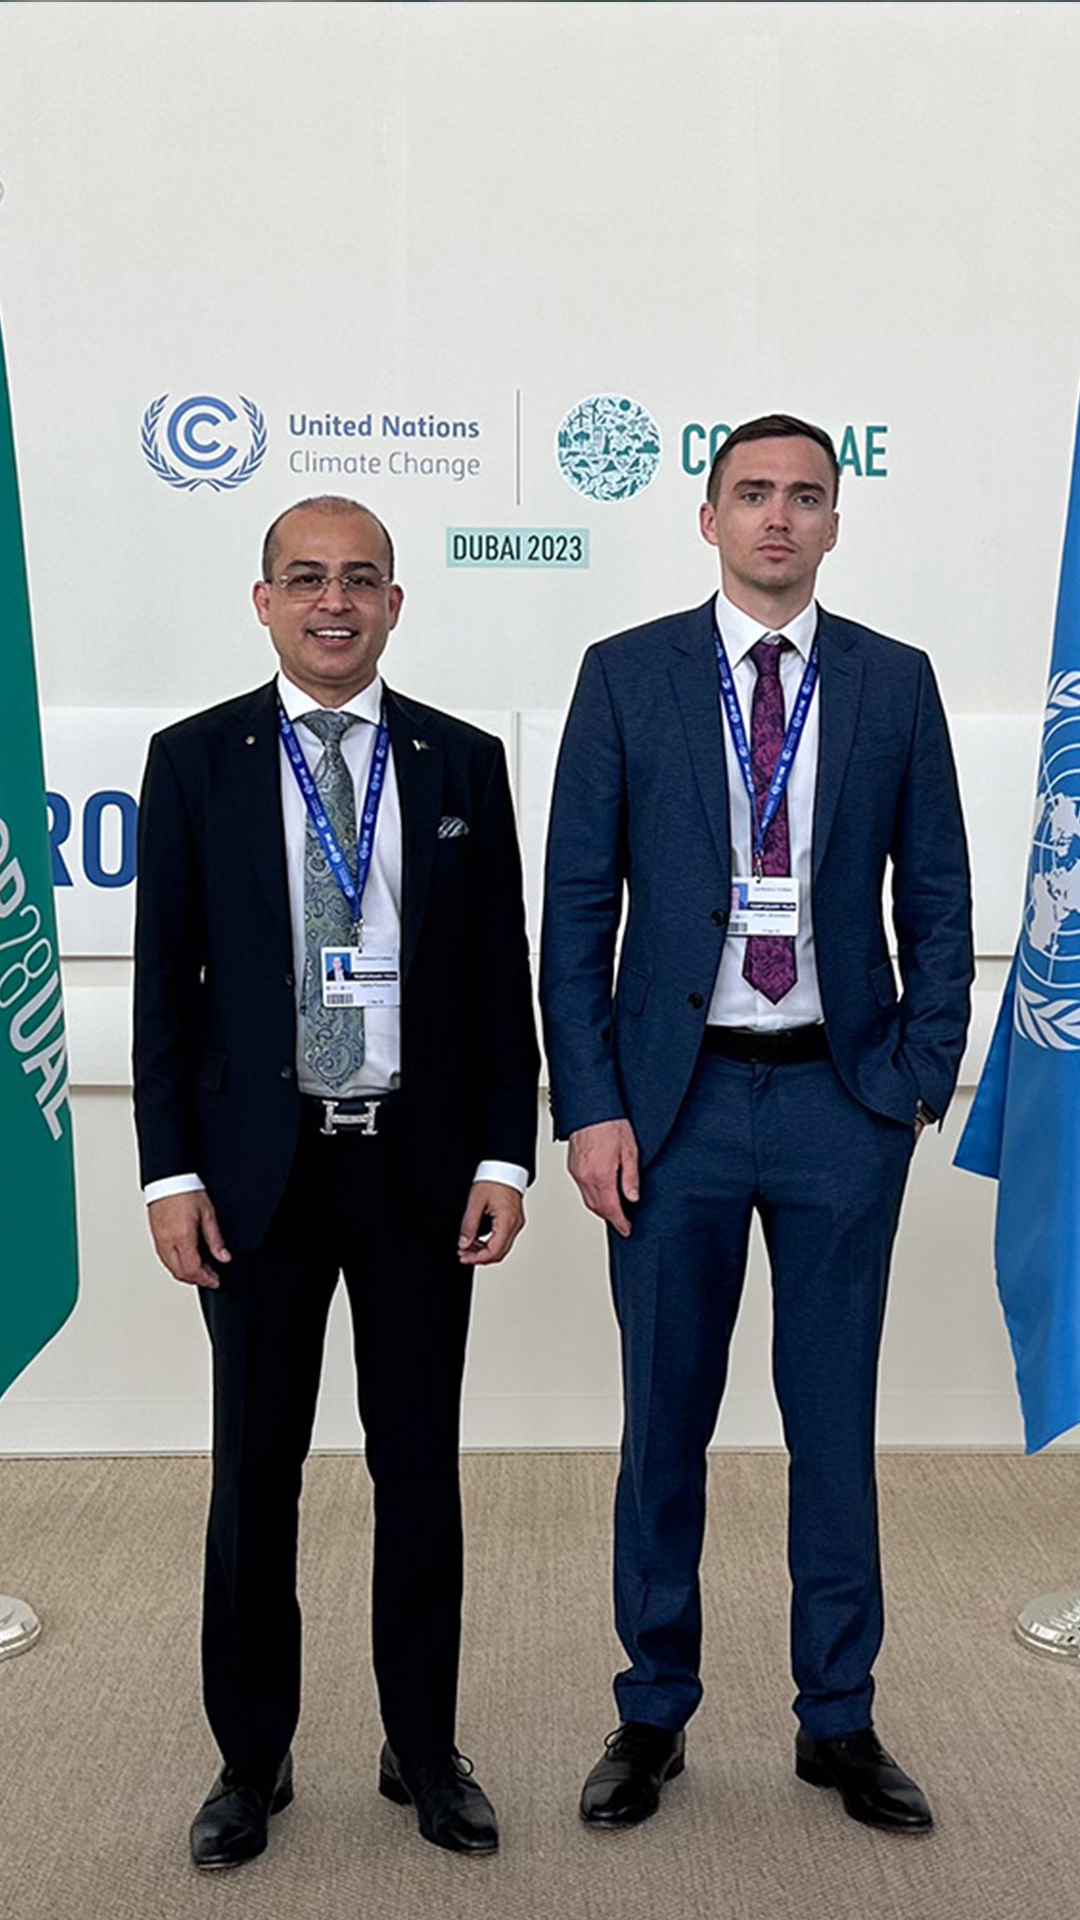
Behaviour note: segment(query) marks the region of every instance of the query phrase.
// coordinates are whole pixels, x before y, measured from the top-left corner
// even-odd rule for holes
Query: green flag
[[[0,655],[3,691],[0,700],[0,1193],[3,1197],[3,1225],[0,1246],[0,1394],[63,1324],[74,1304],[78,1285],[73,1157],[66,1042],[47,831],[41,737],[13,437],[2,338],[0,334]]]

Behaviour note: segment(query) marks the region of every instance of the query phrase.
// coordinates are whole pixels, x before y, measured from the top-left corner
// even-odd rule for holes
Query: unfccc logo
[[[157,475],[173,487],[191,491],[205,484],[215,491],[233,489],[252,477],[263,461],[267,441],[265,418],[249,398],[238,396],[246,429],[237,410],[224,399],[210,395],[196,395],[180,400],[163,419],[169,396],[165,393],[151,403],[143,415],[140,438],[145,459]]]

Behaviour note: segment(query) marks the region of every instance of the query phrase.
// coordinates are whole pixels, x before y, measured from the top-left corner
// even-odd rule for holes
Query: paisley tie
[[[751,714],[751,761],[758,816],[761,816],[783,743],[785,732],[784,700],[780,677],[780,659],[791,643],[775,637],[758,641],[749,652],[757,671]],[[774,1005],[796,984],[795,942],[792,937],[757,935],[747,938],[743,967],[743,978]],[[763,868],[765,876],[791,876],[791,864],[786,792],[764,837]]]
[[[304,862],[305,973],[301,1007],[303,1027],[303,1057],[310,1070],[330,1088],[338,1091],[354,1077],[364,1058],[364,1016],[361,1008],[324,1006],[322,948],[355,945],[353,914],[334,876],[313,822],[307,816]],[[353,714],[318,710],[300,715],[300,722],[322,742],[323,750],[313,776],[341,850],[354,877],[357,842],[355,787],[341,749],[344,734],[360,720]]]

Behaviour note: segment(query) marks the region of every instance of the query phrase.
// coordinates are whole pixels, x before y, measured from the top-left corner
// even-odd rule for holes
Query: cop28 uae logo
[[[595,394],[584,399],[565,416],[558,429],[556,444],[557,461],[565,480],[580,493],[595,500],[608,502],[628,499],[649,485],[660,466],[661,440],[657,423],[644,407],[623,395]]]
[[[205,485],[216,491],[233,489],[252,477],[263,461],[267,442],[265,418],[253,401],[239,394],[239,410],[220,397],[203,394],[180,399],[166,412],[170,396],[166,393],[151,402],[143,415],[140,439],[145,458],[158,477],[173,487],[191,491]]]

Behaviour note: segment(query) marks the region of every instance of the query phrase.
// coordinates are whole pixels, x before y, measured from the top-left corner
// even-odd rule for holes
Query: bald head
[[[262,577],[264,581],[272,580],[278,561],[283,525],[291,516],[302,512],[338,516],[361,515],[379,529],[385,548],[385,571],[390,579],[394,578],[395,558],[392,539],[387,528],[377,515],[360,502],[345,497],[326,494],[302,500],[282,511],[270,525],[264,539],[262,553]]]

